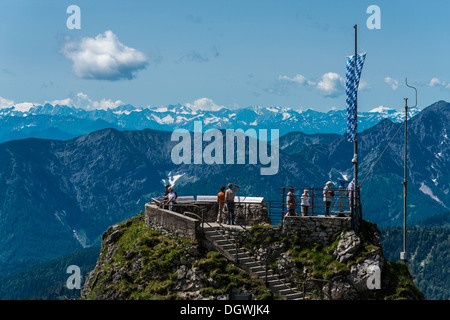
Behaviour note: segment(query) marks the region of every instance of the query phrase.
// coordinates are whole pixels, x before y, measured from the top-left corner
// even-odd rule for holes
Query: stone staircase
[[[275,274],[269,269],[266,270],[265,266],[261,265],[257,260],[252,257],[243,249],[236,246],[235,240],[230,230],[234,228],[243,228],[235,225],[231,226],[221,226],[215,223],[211,223],[204,226],[204,232],[206,240],[218,251],[221,253],[230,261],[237,264],[237,265],[265,283],[271,289],[286,300],[303,300],[303,294],[291,287],[289,283],[286,282]]]

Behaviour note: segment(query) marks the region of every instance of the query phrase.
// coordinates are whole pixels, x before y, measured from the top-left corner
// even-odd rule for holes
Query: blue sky
[[[180,103],[203,108],[262,106],[281,106],[322,111],[345,108],[344,84],[346,56],[354,53],[354,24],[358,24],[358,52],[367,52],[359,90],[359,111],[368,111],[381,105],[400,110],[404,105],[403,98],[408,97],[411,105],[414,101],[414,91],[405,86],[405,78],[418,89],[418,108],[423,108],[438,100],[450,101],[450,19],[450,2],[445,0],[417,1],[374,1],[226,0],[166,0],[162,1],[44,0],[2,0],[0,4],[0,106],[28,103],[60,102],[87,108],[104,108],[128,103],[138,106],[164,106]],[[67,29],[66,21],[71,15],[65,11],[71,5],[79,6],[81,13],[81,29]],[[371,4],[380,7],[381,29],[369,30],[365,23],[372,14],[365,12]]]

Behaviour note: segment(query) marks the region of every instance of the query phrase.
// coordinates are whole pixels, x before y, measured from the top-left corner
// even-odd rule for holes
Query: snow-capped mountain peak
[[[310,109],[303,111],[284,106],[275,106],[271,107],[253,106],[246,108],[231,109],[225,108],[198,108],[198,106],[177,104],[161,107],[136,107],[129,104],[110,109],[89,110],[61,105],[52,105],[47,102],[44,106],[29,104],[0,109],[0,142],[19,137],[33,136],[37,132],[58,129],[60,134],[65,132],[64,137],[76,136],[100,129],[109,128],[132,130],[150,129],[163,130],[173,130],[181,128],[193,131],[195,121],[202,121],[203,130],[214,129],[278,129],[280,135],[295,131],[309,134],[320,133],[330,133],[345,134],[347,125],[346,110],[338,110],[334,109],[326,113]],[[404,112],[380,106],[367,112],[359,113],[358,131],[362,131],[373,126],[386,117],[394,122],[401,122],[404,118]],[[421,111],[415,108],[409,111],[410,118]],[[67,117],[72,117],[72,122],[67,122]],[[74,124],[78,122],[83,122],[83,126]]]
[[[394,109],[382,106],[380,106],[378,107],[373,109],[368,112],[371,113],[392,113],[396,111]]]

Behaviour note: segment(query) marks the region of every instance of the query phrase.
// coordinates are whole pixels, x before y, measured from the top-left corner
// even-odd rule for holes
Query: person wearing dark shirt
[[[225,195],[225,199],[228,211],[228,223],[226,224],[233,224],[234,226],[235,212],[235,203],[234,201],[235,195],[239,188],[239,186],[235,184],[231,183],[227,186],[230,188],[226,190]],[[233,186],[235,187],[233,190]]]

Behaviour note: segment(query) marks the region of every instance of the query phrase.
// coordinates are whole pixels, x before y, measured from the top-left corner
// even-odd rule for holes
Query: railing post
[[[354,208],[354,200],[355,192],[354,190],[350,190],[350,194],[349,192],[350,198],[349,200],[350,204],[350,214],[352,225],[353,230],[355,230],[354,215],[355,215]]]
[[[303,283],[303,301],[305,298],[305,288],[306,290],[305,285],[305,280]]]
[[[267,287],[268,280],[267,282],[268,274],[268,266],[267,259],[268,253],[266,250],[265,257],[265,284]]]
[[[285,189],[287,188],[283,187],[282,190],[283,188],[282,201],[281,216],[281,222],[283,225],[284,221],[283,219],[284,217],[285,200]]]
[[[315,196],[314,194],[315,188],[313,187],[311,187],[311,201],[312,199],[311,204],[311,216],[315,215],[314,214],[314,200]]]
[[[202,207],[201,211],[202,215],[202,232],[204,232],[204,210]]]
[[[236,237],[235,240],[235,248],[236,252],[235,250],[236,261],[236,265],[240,264],[239,263],[238,256],[238,241]]]
[[[357,231],[359,232],[361,227],[362,221],[362,208],[360,194],[360,190],[358,186],[357,191],[358,209],[358,229]]]

